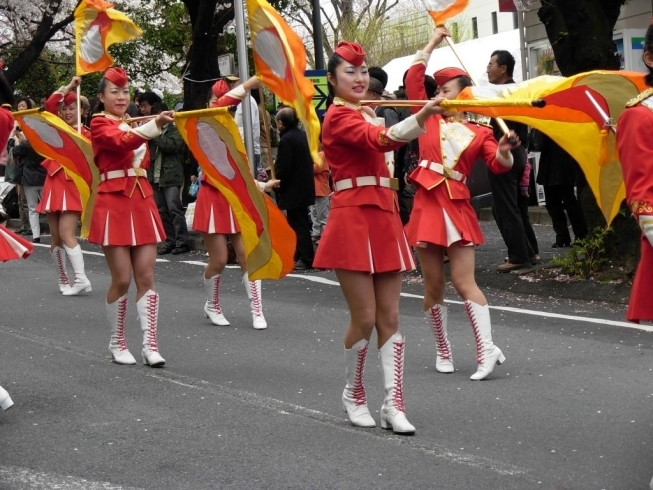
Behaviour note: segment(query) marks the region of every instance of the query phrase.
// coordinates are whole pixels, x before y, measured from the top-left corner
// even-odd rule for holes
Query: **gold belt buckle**
[[[452,179],[453,177],[453,170],[443,165],[443,176],[448,179]]]
[[[146,170],[140,167],[134,167],[133,169],[136,175],[134,176],[139,177],[146,177]]]
[[[398,191],[399,189],[399,183],[397,178],[390,178],[389,181],[389,188],[393,190]]]

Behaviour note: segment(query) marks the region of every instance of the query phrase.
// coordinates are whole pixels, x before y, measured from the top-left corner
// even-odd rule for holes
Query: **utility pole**
[[[323,46],[322,27],[320,4],[320,0],[313,0],[312,22],[313,26],[314,49],[315,69],[317,70],[321,70],[325,69],[324,52]]]

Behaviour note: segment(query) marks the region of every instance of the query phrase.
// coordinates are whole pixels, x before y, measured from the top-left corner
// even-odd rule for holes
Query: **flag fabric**
[[[24,258],[27,258],[33,251],[34,245],[21,237],[0,224],[0,262]]]
[[[542,132],[550,137],[577,161],[584,173],[589,185],[606,220],[609,224],[616,215],[625,196],[625,190],[613,132],[608,129],[618,118],[628,101],[647,88],[642,73],[623,71],[592,71],[568,77],[543,76],[534,78],[518,84],[469,87],[459,94],[458,99],[483,99],[488,103],[488,107],[457,107],[459,111],[468,111],[491,117],[498,117],[523,123]],[[512,100],[541,99],[547,104],[542,108],[521,105],[510,107],[490,107],[492,101]],[[595,107],[590,97],[595,100],[601,111]]]
[[[81,238],[87,237],[90,227],[90,223],[95,195],[94,191],[99,183],[99,173],[93,161],[93,153],[90,140],[78,132],[57,116],[48,112],[37,109],[15,112],[14,117],[19,124],[31,146],[38,153],[46,158],[51,159],[61,164],[72,179],[80,194],[81,201],[83,205]]]
[[[125,14],[114,9],[112,4],[102,0],[82,0],[74,11],[76,50],[76,72],[77,76],[95,72],[100,72],[113,65],[113,60],[109,54],[108,47],[116,43],[128,41],[140,37],[142,33],[141,29],[130,19]]]
[[[245,148],[237,126],[227,107],[178,112],[174,116],[176,126],[210,182],[225,196],[235,215],[239,225],[246,255],[247,270],[250,280],[265,279],[279,280],[293,270],[296,238],[285,217],[268,196],[260,191],[250,172]]]
[[[442,25],[447,20],[462,12],[468,6],[469,0],[423,0],[424,5],[437,26]]]
[[[312,103],[315,90],[313,83],[305,77],[306,63],[306,55],[303,42],[273,7],[265,0],[247,0],[248,17],[252,41],[253,55],[257,73],[263,83],[286,105],[293,107],[306,132],[313,161],[320,162],[318,154],[319,148],[320,123]]]

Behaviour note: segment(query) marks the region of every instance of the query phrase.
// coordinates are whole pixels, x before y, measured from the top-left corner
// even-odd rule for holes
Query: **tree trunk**
[[[555,56],[555,60],[563,76],[567,76],[598,69],[606,69],[619,70],[620,61],[613,38],[613,30],[622,6],[628,0],[546,0],[539,9],[538,16],[544,25]],[[607,256],[613,264],[624,265],[627,269],[634,270],[639,256],[639,228],[630,215],[625,204],[622,204],[622,211],[614,220],[612,224],[614,232],[607,236],[605,247]],[[589,187],[585,186],[580,193],[580,201],[590,230],[606,226],[606,222]]]

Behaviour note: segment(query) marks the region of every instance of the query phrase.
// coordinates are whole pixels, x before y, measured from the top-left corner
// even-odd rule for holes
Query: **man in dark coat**
[[[519,208],[520,184],[526,163],[526,151],[521,147],[511,150],[514,162],[510,171],[498,175],[488,171],[488,177],[491,189],[493,202],[493,214],[508,251],[508,260],[497,267],[497,271],[504,272],[531,266],[531,261],[536,262],[536,252],[530,245]],[[489,82],[496,85],[515,83],[512,77],[515,64],[514,58],[508,51],[499,50],[493,52],[487,68]],[[528,137],[527,126],[521,123],[507,122],[508,129],[514,130],[522,142],[526,142]],[[494,119],[493,122],[495,139],[499,140],[503,133]]]
[[[277,203],[280,209],[285,211],[288,223],[297,235],[297,246],[295,256],[295,270],[311,269],[314,257],[314,250],[311,238],[311,229],[312,225],[308,208],[315,203],[315,192],[313,162],[310,152],[306,133],[298,128],[298,119],[294,109],[285,107],[279,110],[276,117],[277,129],[281,132],[275,166],[276,178],[280,180],[280,186],[275,192]]]

